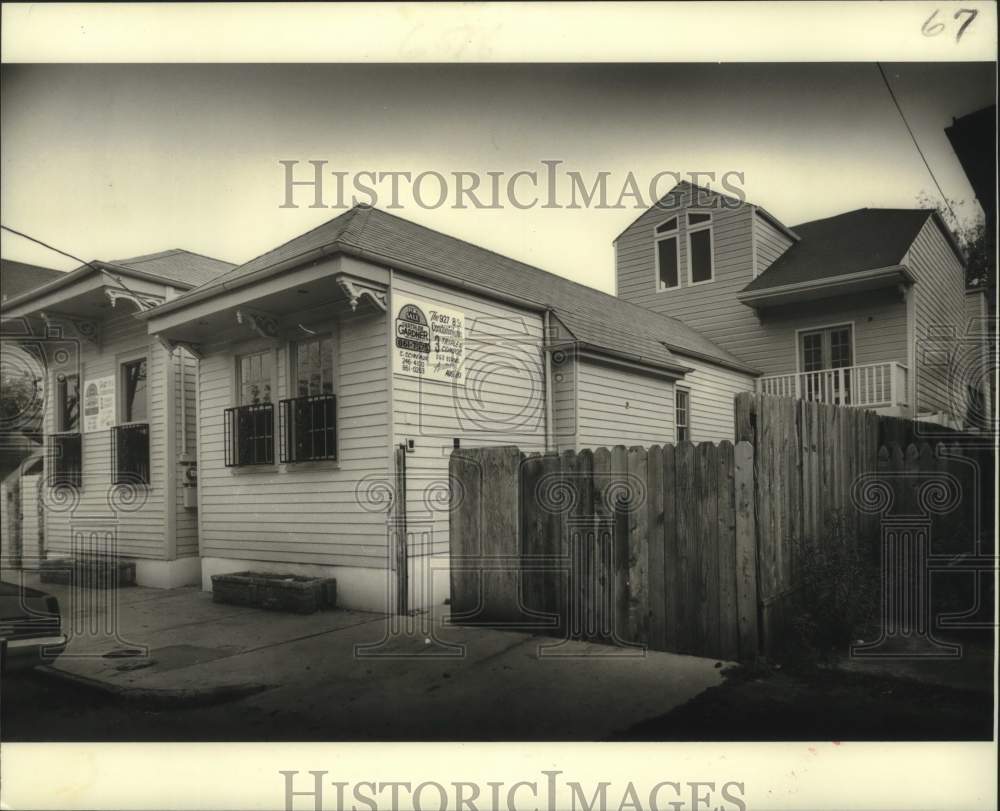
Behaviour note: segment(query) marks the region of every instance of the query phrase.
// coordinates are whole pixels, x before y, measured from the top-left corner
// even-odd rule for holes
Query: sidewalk
[[[79,592],[88,605],[75,605],[66,587],[42,585],[60,599],[70,640],[66,652],[48,669],[50,674],[83,682],[126,698],[184,707],[229,702],[213,709],[230,713],[244,707],[269,715],[299,713],[305,723],[331,729],[331,739],[437,738],[484,739],[500,727],[513,737],[604,739],[647,718],[662,715],[723,680],[717,661],[650,651],[643,653],[580,642],[563,643],[556,656],[540,655],[540,647],[554,645],[556,640],[515,632],[443,625],[444,615],[435,618],[432,633],[421,627],[410,633],[388,634],[395,620],[379,614],[337,610],[302,616],[213,603],[211,595],[192,588],[167,591],[134,587],[116,591],[117,610],[101,608],[104,592]]]

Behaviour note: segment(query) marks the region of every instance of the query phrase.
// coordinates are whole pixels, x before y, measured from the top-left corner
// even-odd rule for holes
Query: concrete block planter
[[[212,576],[213,601],[217,602],[257,607],[272,610],[308,614],[324,608],[334,608],[336,604],[336,580],[331,578],[320,578],[286,574],[257,573],[249,571]]]
[[[40,569],[40,579],[42,583],[50,583],[79,586],[84,588],[103,589],[134,586],[136,582],[136,562],[109,557],[94,556],[90,557],[50,559],[42,561]]]

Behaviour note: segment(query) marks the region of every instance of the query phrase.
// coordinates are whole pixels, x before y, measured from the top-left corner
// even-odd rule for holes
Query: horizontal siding
[[[714,281],[694,287],[688,285],[686,229],[683,214],[692,202],[690,189],[678,195],[678,208],[665,211],[654,207],[644,214],[618,238],[616,245],[616,276],[618,297],[679,319],[742,359],[747,360],[742,352],[745,339],[756,331],[758,322],[754,312],[737,301],[736,296],[753,278],[753,209],[747,204],[730,210],[720,205],[713,210],[713,255]],[[681,288],[663,291],[656,290],[655,226],[674,215],[680,215],[680,246]]]
[[[166,432],[165,374],[168,355],[161,345],[147,335],[145,325],[129,313],[106,320],[102,325],[100,348],[86,342],[80,342],[81,388],[85,380],[111,375],[116,376],[116,397],[120,394],[119,363],[121,355],[145,351],[147,359],[148,391],[148,418],[150,429],[150,484],[139,491],[137,500],[128,502],[119,496],[126,491],[111,485],[111,438],[108,430],[82,434],[82,485],[77,496],[63,502],[60,491],[45,489],[46,521],[46,547],[49,554],[70,554],[73,527],[86,527],[88,535],[96,540],[98,550],[111,552],[114,544],[121,556],[163,560],[167,554],[165,510]],[[55,399],[54,395],[46,401],[46,434],[55,431]],[[55,391],[50,372],[50,392]]]
[[[786,234],[777,228],[763,217],[758,214],[754,218],[754,236],[757,266],[755,271],[759,276],[786,251],[792,246],[793,240]]]
[[[463,312],[465,328],[465,383],[461,386],[399,374],[393,374],[393,435],[395,445],[413,439],[415,449],[406,455],[407,527],[411,537],[409,550],[413,556],[446,553],[449,548],[448,465],[455,437],[466,447],[517,445],[525,453],[545,450],[545,381],[543,355],[543,320],[540,315],[467,294],[412,276],[397,272],[393,279],[393,293],[410,296]]]
[[[752,280],[755,250],[758,274],[762,272],[792,244],[790,238],[746,205],[736,209],[716,209],[714,215],[715,280],[709,284],[659,292],[655,290],[654,227],[671,215],[655,209],[644,214],[617,242],[617,274],[619,295],[635,303],[682,320],[763,374],[787,374],[797,370],[796,329],[853,321],[855,325],[856,363],[907,362],[905,303],[896,291],[868,293],[862,296],[845,296],[764,311],[761,315],[738,301],[737,295]],[[680,214],[691,202],[689,191],[680,197]],[[686,265],[686,241],[682,230],[681,264]]]
[[[340,320],[337,335],[335,389],[337,395],[339,455],[338,463],[322,462],[229,469],[224,463],[223,410],[237,403],[234,388],[235,354],[248,348],[232,345],[211,347],[199,364],[200,379],[198,413],[201,550],[202,556],[308,564],[383,567],[387,560],[385,508],[371,497],[389,487],[386,324],[385,315],[369,313]],[[277,348],[277,399],[288,396],[288,345],[282,341]]]
[[[199,555],[198,528],[197,511],[183,507],[184,484],[187,467],[180,459],[185,453],[192,460],[196,457],[197,413],[196,390],[197,360],[184,349],[180,348],[174,351],[175,397],[175,417],[179,426],[175,436],[176,452],[176,488],[174,509],[176,514],[176,553],[178,557]],[[183,419],[184,432],[180,427]]]
[[[734,398],[738,393],[755,390],[755,377],[746,374],[726,369],[698,360],[678,355],[679,361],[692,369],[676,385],[688,388],[690,392],[690,432],[692,442],[704,442],[735,441],[735,423]]]
[[[907,364],[906,303],[896,290],[880,290],[776,308],[766,311],[754,336],[745,345],[753,366],[766,374],[780,374],[796,372],[798,359],[797,330],[852,322],[854,330],[855,354],[854,361],[856,365],[894,361]]]
[[[611,447],[615,445],[647,445],[673,441],[673,385],[669,380],[587,360],[580,359],[577,364],[577,448]]]
[[[914,289],[914,335],[917,370],[917,413],[932,413],[943,412],[959,419],[964,418],[966,403],[965,385],[967,381],[960,368],[949,368],[955,363],[962,364],[961,355],[955,353],[959,339],[965,334],[965,271],[932,217],[928,218],[903,261],[917,279]]]
[[[577,447],[577,364],[573,352],[567,349],[554,352],[552,356],[552,372],[553,404],[552,408],[553,430],[552,440],[556,451],[571,450]]]

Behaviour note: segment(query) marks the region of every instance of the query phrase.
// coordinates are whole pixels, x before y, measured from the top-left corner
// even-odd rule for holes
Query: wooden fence
[[[529,628],[619,644],[645,644],[654,649],[730,659],[754,656],[758,647],[752,448],[748,443],[682,444],[627,449],[622,446],[525,457],[516,447],[458,450],[451,455],[453,498],[451,517],[452,611],[456,621]]]
[[[751,443],[754,449],[754,497],[757,520],[757,547],[762,651],[773,655],[787,642],[796,592],[804,586],[801,555],[805,543],[831,543],[835,537],[857,540],[878,561],[883,521],[915,517],[924,506],[934,542],[942,554],[971,554],[975,546],[974,533],[986,531],[991,519],[993,462],[988,440],[859,409],[749,393],[735,397],[736,438]],[[945,509],[943,489],[954,489],[956,501]],[[878,509],[879,494],[890,494],[883,510]]]
[[[451,555],[452,609],[455,621],[526,628],[625,645],[639,643],[661,650],[732,659],[778,653],[788,642],[796,596],[805,584],[803,551],[807,543],[827,543],[834,536],[859,542],[878,560],[883,521],[925,513],[929,553],[975,556],[977,539],[992,538],[992,449],[985,442],[941,431],[934,442],[902,445],[884,440],[927,436],[907,421],[888,419],[863,410],[747,393],[736,398],[736,445],[727,442],[610,449],[524,456],[516,447],[456,450],[452,455]]]

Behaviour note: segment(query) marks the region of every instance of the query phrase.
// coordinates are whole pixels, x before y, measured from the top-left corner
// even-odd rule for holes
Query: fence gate
[[[452,611],[456,621],[539,630],[543,633],[621,644],[644,644],[654,649],[729,659],[754,656],[757,646],[755,530],[753,512],[752,450],[748,443],[682,444],[608,449],[525,456],[513,447],[459,450],[452,454],[451,558],[452,562]]]

